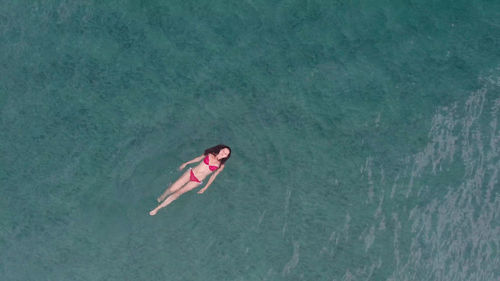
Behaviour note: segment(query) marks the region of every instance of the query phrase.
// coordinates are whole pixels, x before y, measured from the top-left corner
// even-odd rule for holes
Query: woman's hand
[[[187,164],[185,163],[184,163],[179,167],[179,171],[180,169],[181,171],[185,168]]]
[[[204,193],[206,189],[207,188],[203,188],[201,189],[196,193],[200,194]]]

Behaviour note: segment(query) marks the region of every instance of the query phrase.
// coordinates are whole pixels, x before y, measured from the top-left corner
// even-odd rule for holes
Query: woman
[[[201,194],[208,188],[217,176],[224,168],[224,164],[230,156],[231,150],[228,146],[222,144],[206,149],[203,155],[197,157],[192,160],[185,163],[178,168],[182,170],[188,165],[203,160],[203,162],[185,172],[180,178],[169,187],[165,191],[156,201],[163,202],[149,213],[152,216],[156,214],[158,210],[165,207],[171,203],[184,193],[189,191],[201,185],[204,178],[213,172],[205,187],[204,187],[197,192]]]

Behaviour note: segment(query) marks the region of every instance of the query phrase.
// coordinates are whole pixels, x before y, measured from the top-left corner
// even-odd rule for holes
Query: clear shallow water
[[[110,2],[106,3],[51,1],[47,4],[0,3],[0,119],[0,275],[3,280],[486,280],[499,280],[500,197],[499,192],[500,28],[499,5],[492,1],[395,3],[386,0],[374,3],[317,1],[245,2]],[[216,143],[226,143],[234,149],[226,168],[205,194],[187,193],[152,219],[147,214],[164,188],[180,175],[175,168]]]

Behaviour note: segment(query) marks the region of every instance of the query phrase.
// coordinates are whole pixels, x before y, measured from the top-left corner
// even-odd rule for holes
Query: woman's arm
[[[215,179],[220,172],[224,169],[224,165],[222,165],[217,171],[212,174],[207,183],[204,187],[197,192],[198,194],[202,194],[211,184]]]
[[[197,162],[200,162],[205,156],[206,155],[202,155],[200,156],[195,158],[189,161],[182,164],[179,168],[179,170],[183,170],[187,165]]]

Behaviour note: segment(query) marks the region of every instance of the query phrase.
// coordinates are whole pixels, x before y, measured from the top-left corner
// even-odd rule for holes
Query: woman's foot
[[[149,215],[152,216],[157,215],[155,214],[159,211],[156,209],[153,210],[149,212]]]

